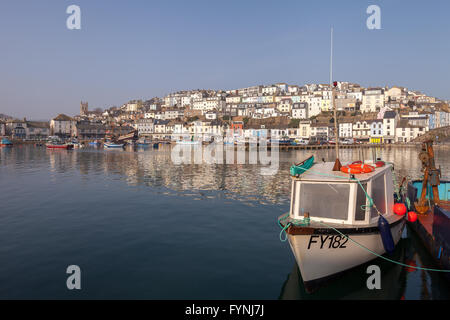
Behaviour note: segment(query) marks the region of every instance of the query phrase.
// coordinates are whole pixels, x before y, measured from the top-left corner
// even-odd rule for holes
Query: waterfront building
[[[309,139],[311,135],[311,128],[310,126],[311,124],[309,120],[301,120],[299,123],[299,129],[298,133],[300,138],[307,139]]]
[[[370,125],[370,143],[377,144],[381,144],[383,141],[383,120],[381,119],[375,119],[377,120],[373,120],[369,121]]]
[[[371,120],[367,120],[357,119],[353,124],[352,132],[353,138],[364,142],[368,142],[370,137],[370,126],[369,121]]]
[[[412,140],[425,133],[426,131],[424,127],[410,124],[407,119],[401,119],[398,123],[396,129],[396,136],[397,142],[404,143],[409,142]]]
[[[104,124],[96,122],[84,121],[79,121],[75,126],[75,131],[73,135],[79,139],[84,140],[104,139],[106,134],[106,128]]]
[[[136,128],[140,137],[143,136],[148,136],[154,133],[154,120],[150,118],[145,118],[137,121],[137,126]]]
[[[0,121],[0,136],[5,136],[6,134],[6,124],[2,121]]]
[[[383,143],[395,143],[396,126],[399,119],[399,118],[398,114],[394,111],[385,111],[383,115]]]
[[[339,128],[339,137],[342,138],[352,138],[353,134],[353,118],[347,117],[349,118],[341,118],[338,120]]]
[[[30,140],[43,140],[47,139],[50,134],[50,126],[48,122],[28,121],[27,120],[26,133],[26,138]]]
[[[13,139],[25,139],[26,137],[26,133],[27,123],[26,119],[20,120],[16,119],[12,119],[6,122],[6,129]]]
[[[72,137],[75,133],[76,129],[76,120],[64,114],[59,114],[57,117],[53,118],[50,122],[50,134],[58,136],[62,138],[68,138]]]
[[[332,132],[332,124],[328,123],[324,123],[316,122],[318,123],[314,123],[310,124],[310,133],[311,137],[314,137],[320,139],[327,139],[332,136],[331,130]]]

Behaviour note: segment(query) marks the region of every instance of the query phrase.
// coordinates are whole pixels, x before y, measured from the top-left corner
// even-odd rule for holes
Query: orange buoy
[[[348,165],[349,168],[358,169],[363,173],[369,173],[374,171],[376,169],[372,166],[367,164],[360,163],[362,164],[352,164]]]
[[[397,203],[395,204],[394,205],[393,210],[395,214],[402,216],[406,213],[407,209],[405,205],[402,203]]]
[[[415,222],[417,219],[417,215],[414,211],[410,211],[409,213],[408,211],[408,221],[411,222]]]
[[[348,166],[342,166],[340,170],[341,170],[341,172],[353,174],[358,174],[362,173],[361,169],[356,168],[352,168]]]

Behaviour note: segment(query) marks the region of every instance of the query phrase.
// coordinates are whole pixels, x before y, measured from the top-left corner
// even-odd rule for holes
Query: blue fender
[[[378,222],[378,226],[382,240],[385,251],[389,254],[392,254],[395,248],[393,238],[391,232],[390,226],[388,222],[384,217],[380,215],[379,218]]]

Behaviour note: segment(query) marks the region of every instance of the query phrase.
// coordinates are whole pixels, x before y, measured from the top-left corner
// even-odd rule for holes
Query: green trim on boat
[[[314,163],[314,156],[311,156],[302,162],[296,165],[292,165],[290,169],[290,172],[291,176],[298,176],[300,175],[312,167]]]

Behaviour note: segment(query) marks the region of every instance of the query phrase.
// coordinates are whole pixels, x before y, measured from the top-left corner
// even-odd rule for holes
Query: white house
[[[76,128],[76,121],[72,118],[68,116],[63,114],[59,114],[57,117],[53,118],[50,122],[50,129],[51,135],[55,135],[67,138],[72,136],[75,134]]]
[[[362,100],[361,111],[364,112],[375,112],[381,110],[384,106],[384,90],[380,88],[372,88],[364,90],[364,94]]]

